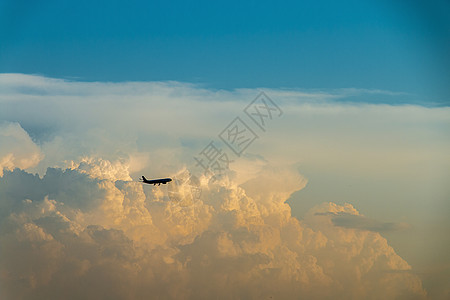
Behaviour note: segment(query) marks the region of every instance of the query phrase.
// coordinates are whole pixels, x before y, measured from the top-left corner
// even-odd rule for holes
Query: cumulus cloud
[[[166,189],[145,187],[136,182],[117,179],[107,174],[121,174],[122,164],[89,159],[70,169],[51,169],[41,178],[20,170],[6,171],[2,178],[1,199],[8,199],[11,203],[8,214],[3,214],[1,219],[0,252],[1,295],[7,299],[98,298],[131,299],[147,297],[199,299],[204,298],[293,298],[304,297],[370,299],[406,297],[425,298],[425,293],[417,276],[404,270],[412,269],[387,243],[379,233],[335,226],[322,216],[339,211],[359,215],[351,205],[341,206],[331,203],[314,208],[303,222],[291,217],[289,206],[284,202],[291,193],[304,185],[302,177],[290,169],[268,168],[254,179],[263,181],[289,175],[293,182],[267,192],[253,189],[253,182],[248,183],[248,191],[226,179],[202,185],[203,192],[200,198],[188,206],[181,206],[170,198]],[[20,190],[19,185],[30,187],[28,191]],[[144,189],[151,189],[146,196]]]
[[[256,95],[256,90],[217,91],[175,82],[131,83],[84,83],[17,74],[0,74],[0,120],[7,121],[0,128],[1,177],[0,182],[0,297],[10,299],[135,299],[150,297],[164,299],[234,298],[249,299],[281,298],[368,299],[426,298],[420,279],[378,232],[396,227],[364,217],[351,205],[323,204],[310,210],[301,222],[292,216],[291,209],[285,202],[292,193],[305,187],[307,180],[292,166],[304,156],[327,166],[333,161],[344,161],[354,154],[338,150],[324,154],[311,147],[313,134],[326,132],[323,141],[335,141],[336,132],[349,126],[347,121],[340,123],[341,128],[330,128],[326,122],[312,129],[305,123],[309,118],[334,119],[342,112],[346,117],[359,118],[362,114],[372,120],[387,113],[378,107],[349,104],[330,105],[329,100],[342,97],[343,93],[313,93],[277,90],[272,91],[286,113],[285,122],[276,135],[262,135],[243,156],[235,158],[229,173],[214,182],[192,166],[192,157],[208,144]],[[402,110],[392,107],[387,111],[390,119],[422,117],[424,121],[447,122],[446,109],[438,110],[407,107]],[[175,180],[167,186],[156,187],[144,186],[132,180],[143,173],[151,177],[172,176]],[[301,146],[292,137],[299,127],[304,128]],[[363,139],[358,141],[356,148],[366,146]],[[378,121],[366,126],[371,129],[379,125]],[[368,163],[375,165],[380,161],[375,158]],[[383,133],[383,139],[394,139]]]

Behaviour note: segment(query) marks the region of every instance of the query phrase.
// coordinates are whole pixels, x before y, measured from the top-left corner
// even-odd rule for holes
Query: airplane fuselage
[[[143,175],[142,178],[142,182],[144,183],[156,185],[156,184],[160,185],[161,184],[165,184],[172,181],[172,179],[170,178],[165,178],[159,179],[147,180]]]

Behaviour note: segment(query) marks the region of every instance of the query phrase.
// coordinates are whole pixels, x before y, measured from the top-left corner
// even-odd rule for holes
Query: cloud
[[[191,84],[175,82],[80,82],[20,74],[0,74],[0,102],[2,106],[0,120],[18,123],[39,147],[44,156],[33,170],[43,175],[48,167],[67,167],[64,161],[79,163],[83,157],[101,158],[113,161],[119,159],[135,161],[131,166],[132,178],[139,171],[150,172],[177,172],[181,164],[186,165],[195,163],[192,158],[212,140],[219,140],[217,135],[238,115],[250,126],[255,125],[241,112],[260,91],[252,89],[242,89],[230,91],[209,89]],[[344,101],[349,97],[373,95],[382,95],[383,91],[349,90],[312,91],[273,89],[266,89],[267,94],[283,107],[283,117],[270,123],[265,134],[254,127],[259,137],[245,152],[249,155],[261,155],[266,161],[288,163],[303,161],[313,164],[318,168],[339,168],[344,164],[347,169],[387,176],[385,170],[395,166],[395,171],[410,174],[411,166],[430,162],[430,157],[441,165],[450,165],[447,154],[450,148],[446,138],[446,129],[450,124],[448,107],[430,108],[413,105],[394,106],[383,104],[378,105]],[[244,176],[240,171],[237,176]]]
[[[5,123],[0,123],[0,176],[2,176],[4,169],[11,170],[17,167],[18,168],[26,169],[35,166],[42,160],[43,156],[38,146],[35,145],[25,130],[17,123],[3,122]]]
[[[409,228],[409,225],[404,223],[383,222],[360,215],[356,215],[348,213],[342,212],[335,213],[333,212],[328,212],[326,213],[316,213],[316,215],[321,216],[331,216],[331,220],[334,225],[349,228],[381,232],[400,230],[403,230]]]
[[[10,299],[96,299],[101,298],[130,299],[154,297],[167,299],[230,298],[317,298],[366,299],[425,298],[426,294],[419,278],[379,233],[397,227],[362,216],[351,204],[325,203],[310,210],[302,222],[292,217],[290,205],[284,203],[292,193],[305,187],[307,181],[294,166],[303,161],[314,164],[319,170],[345,167],[384,176],[386,166],[409,166],[411,161],[431,157],[444,165],[448,163],[445,140],[434,139],[448,123],[448,108],[426,108],[409,105],[403,107],[330,102],[344,97],[348,91],[320,91],[314,92],[273,90],[269,92],[283,108],[285,115],[254,142],[241,157],[234,157],[230,172],[217,182],[208,181],[192,158],[212,140],[219,141],[217,136],[236,115],[244,117],[242,110],[257,94],[256,90],[217,91],[178,82],[136,82],[116,83],[78,82],[17,74],[0,74],[0,119],[6,122],[0,128],[0,154],[2,174],[0,181],[0,297]],[[170,185],[152,188],[133,181],[142,173],[152,177],[164,175],[179,178]],[[390,146],[388,150],[380,147],[380,140]]]
[[[284,202],[295,189],[303,187],[302,178],[294,170],[268,167],[257,175],[255,181],[288,176],[294,182],[274,189],[270,192],[252,190],[253,182],[244,185],[250,190],[233,184],[227,178],[208,184],[203,181],[201,197],[191,205],[183,207],[171,200],[164,188],[155,188],[145,194],[142,184],[116,179],[97,169],[106,169],[112,174],[119,174],[124,167],[117,163],[88,159],[83,163],[71,169],[49,169],[43,178],[39,178],[20,170],[6,171],[2,178],[1,199],[8,195],[15,205],[1,218],[0,253],[0,271],[3,297],[10,299],[22,298],[33,299],[63,298],[68,299],[101,298],[131,299],[144,297],[197,299],[214,297],[233,298],[294,298],[298,297],[392,299],[402,296],[421,298],[425,297],[419,278],[412,273],[396,271],[411,270],[410,266],[394,252],[385,239],[377,233],[334,226],[316,213],[357,212],[351,205],[341,206],[330,203],[314,208],[303,223],[291,216],[289,206]],[[40,192],[20,191],[19,184]]]

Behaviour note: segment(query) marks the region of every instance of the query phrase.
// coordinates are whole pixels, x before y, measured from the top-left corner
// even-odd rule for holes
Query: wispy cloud
[[[316,215],[321,216],[331,216],[331,219],[334,225],[342,227],[349,228],[364,230],[379,232],[395,231],[409,229],[410,225],[405,223],[383,222],[360,215],[356,215],[343,212],[328,212],[326,213],[316,213]]]

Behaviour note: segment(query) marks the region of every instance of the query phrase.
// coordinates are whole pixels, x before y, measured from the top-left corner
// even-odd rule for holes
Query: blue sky
[[[138,81],[171,80],[199,83],[212,88],[225,89],[262,87],[275,88],[303,88],[312,89],[357,88],[377,89],[408,93],[410,102],[419,101],[448,105],[449,101],[450,39],[449,5],[442,1],[435,1],[425,4],[419,1],[286,1],[282,3],[274,1],[198,1],[194,2],[174,1],[131,1],[126,3],[118,1],[32,1],[2,1],[0,3],[0,72],[36,74],[61,78],[74,78],[85,81]]]

